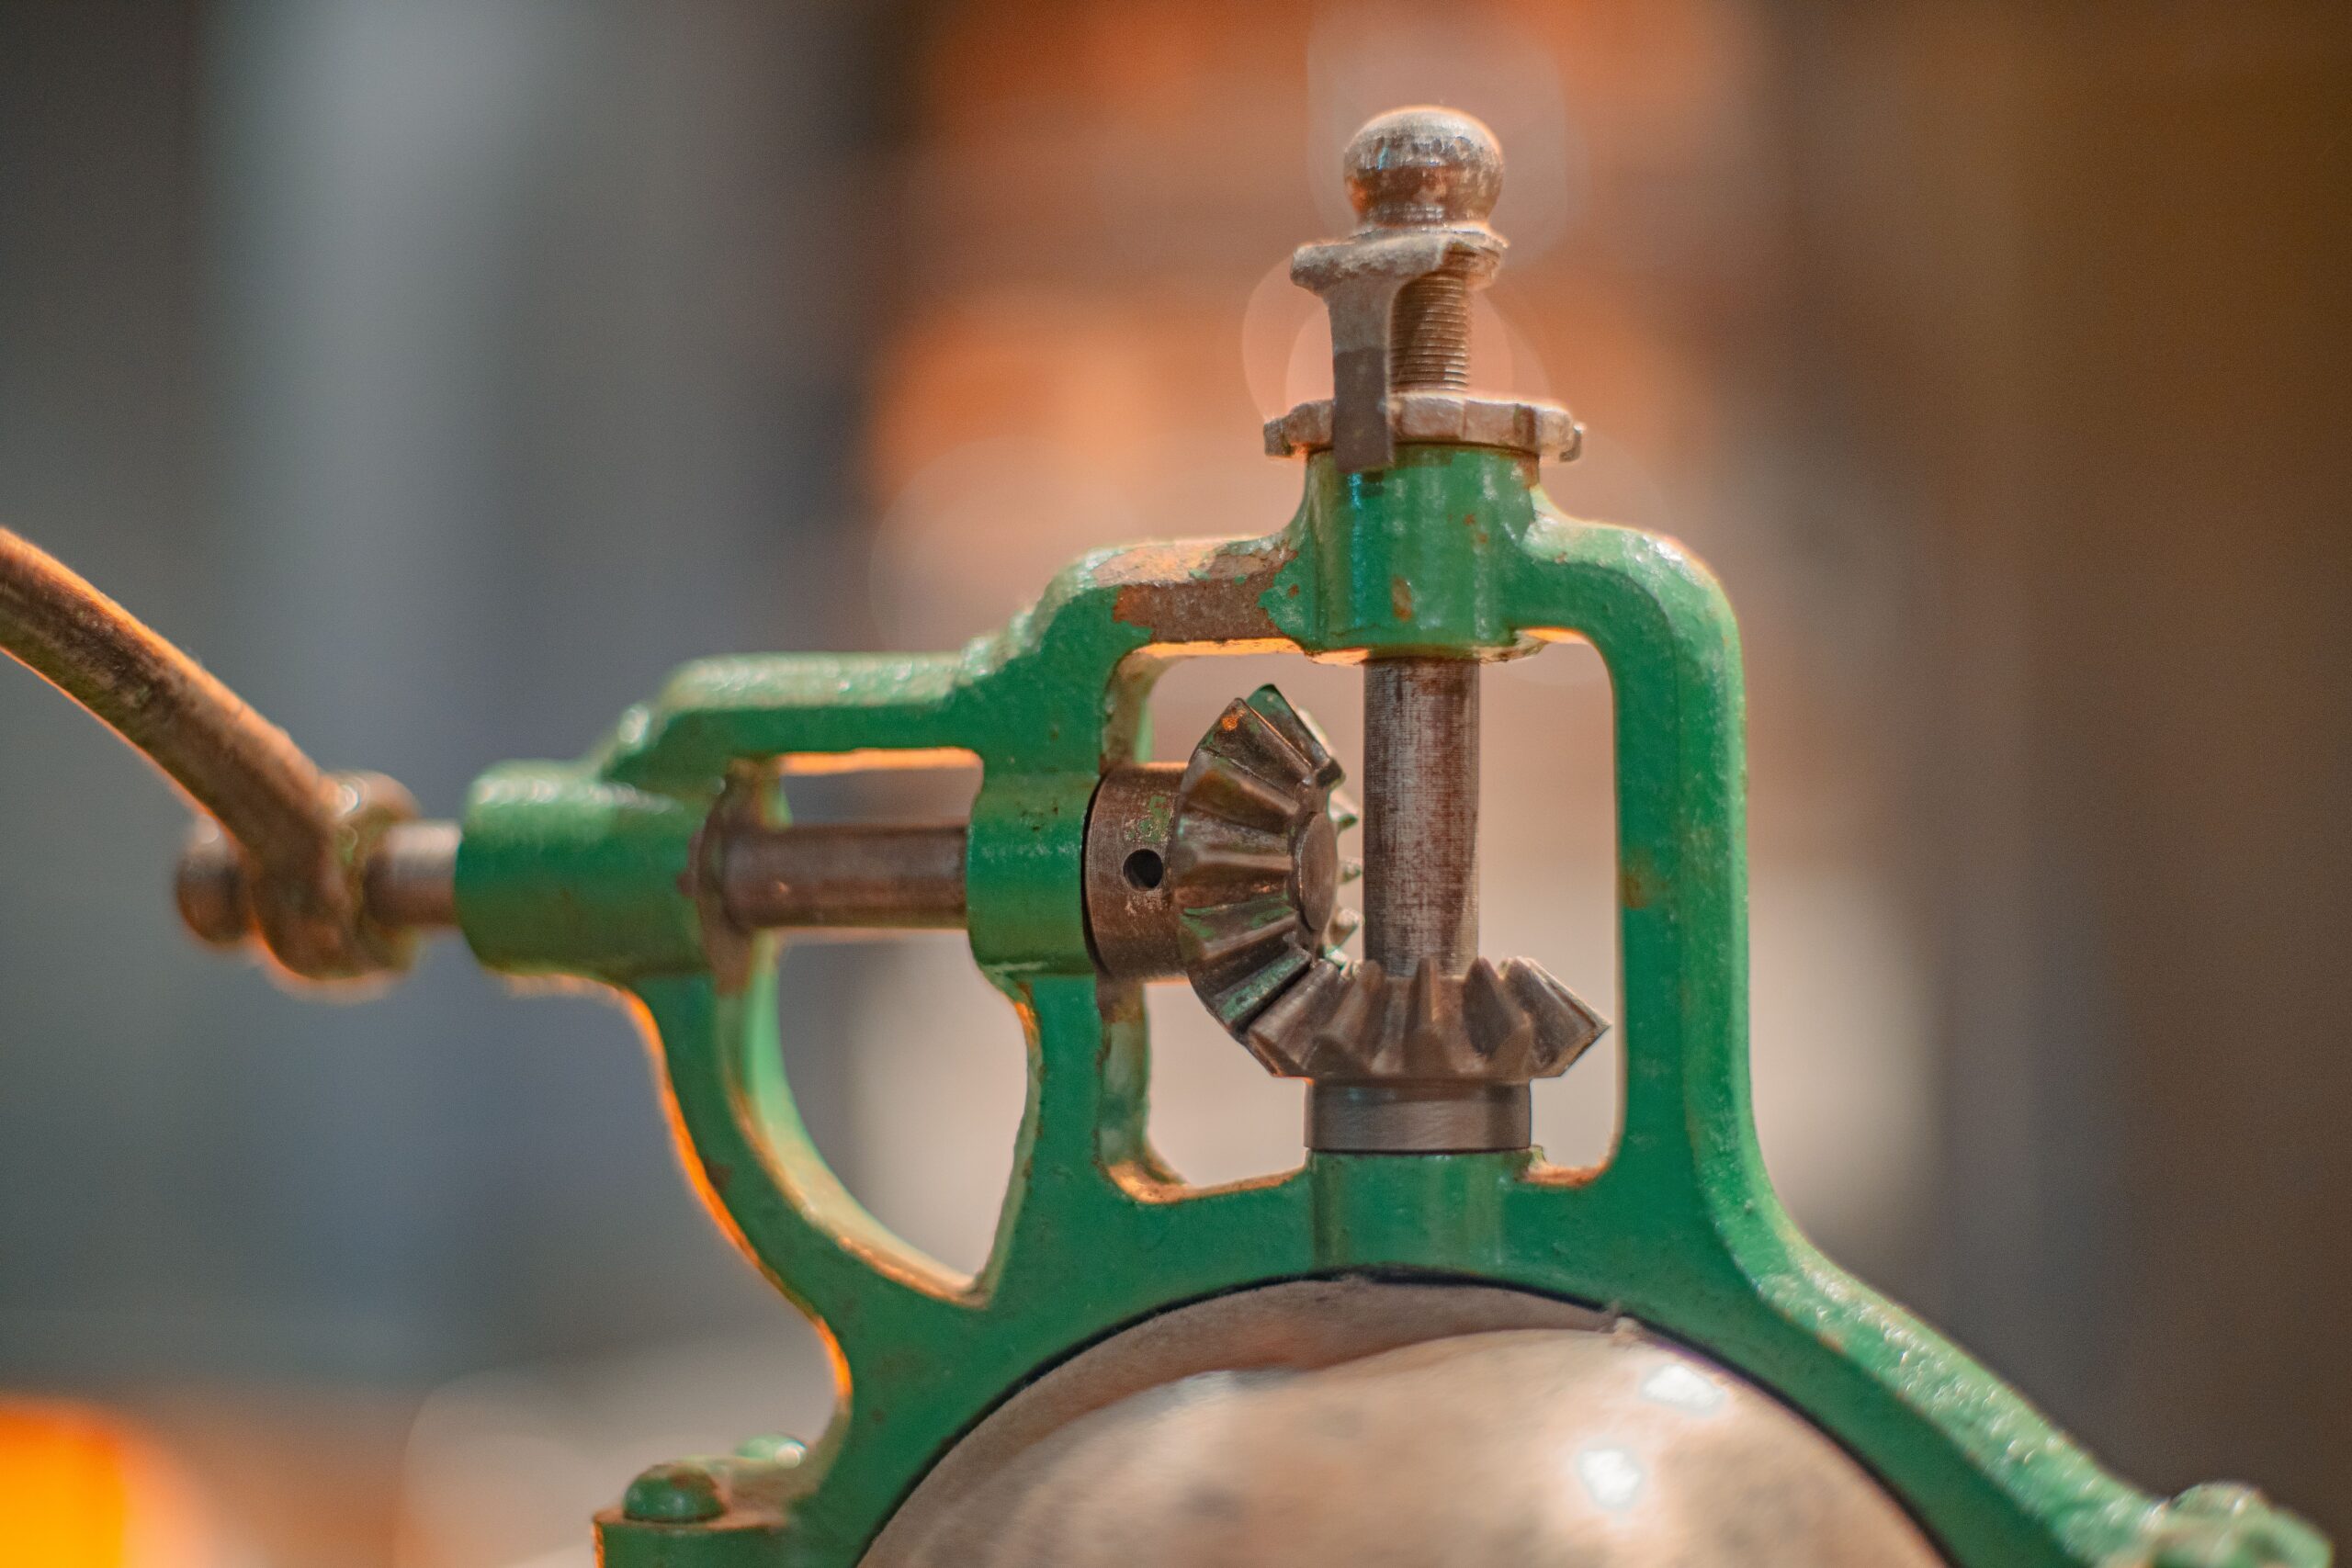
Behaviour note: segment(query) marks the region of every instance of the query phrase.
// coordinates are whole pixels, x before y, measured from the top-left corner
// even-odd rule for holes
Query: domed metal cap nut
[[[1351,141],[1344,155],[1346,186],[1354,210],[1368,225],[1385,228],[1485,224],[1501,192],[1503,156],[1494,134],[1476,118],[1438,107],[1418,106],[1385,113],[1368,122]]]

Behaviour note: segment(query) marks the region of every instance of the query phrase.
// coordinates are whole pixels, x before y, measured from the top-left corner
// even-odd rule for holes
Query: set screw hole
[[[1165,867],[1162,855],[1157,851],[1147,848],[1133,851],[1123,863],[1122,873],[1128,885],[1138,891],[1148,892],[1159,887],[1164,878]]]

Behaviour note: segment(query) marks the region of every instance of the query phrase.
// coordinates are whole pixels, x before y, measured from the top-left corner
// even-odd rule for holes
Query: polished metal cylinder
[[[1307,1104],[1307,1140],[1310,1146],[1325,1152],[1453,1153],[1525,1147],[1532,1140],[1532,1100],[1526,1083],[1462,1082],[1373,1084],[1317,1081],[1311,1085]]]
[[[423,929],[453,927],[457,924],[456,863],[461,835],[458,824],[447,821],[426,821],[398,825],[384,830],[363,869],[363,897],[370,919],[390,927]]]
[[[1394,976],[1411,976],[1426,959],[1452,976],[1464,971],[1477,953],[1478,665],[1468,660],[1414,658],[1374,659],[1364,671],[1365,957]]]
[[[719,892],[728,919],[744,929],[824,928],[838,931],[895,931],[962,928],[966,919],[967,823],[928,824],[805,824],[738,831],[728,836],[719,858]]]
[[[1187,764],[1171,762],[1125,765],[1105,772],[1090,807],[1086,834],[1083,894],[1090,939],[1099,965],[1114,979],[1152,980],[1182,976],[1184,967],[1169,872],[1179,793]]]

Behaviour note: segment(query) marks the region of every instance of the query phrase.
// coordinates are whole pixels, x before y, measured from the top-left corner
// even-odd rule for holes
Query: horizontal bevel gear
[[[1277,1075],[1344,1082],[1524,1081],[1562,1073],[1600,1037],[1607,1026],[1596,1013],[1539,965],[1526,959],[1476,960],[1460,976],[1446,975],[1427,960],[1410,976],[1388,975],[1377,962],[1342,963],[1326,955],[1298,971],[1296,980],[1263,1006],[1240,1036],[1261,1063]]]

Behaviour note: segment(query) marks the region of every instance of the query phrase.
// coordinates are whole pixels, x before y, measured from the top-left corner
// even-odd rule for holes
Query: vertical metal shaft
[[[1394,976],[1410,976],[1429,958],[1450,976],[1464,972],[1477,953],[1478,665],[1465,659],[1399,658],[1372,660],[1364,671],[1365,955]]]
[[[1403,657],[1374,660],[1364,667],[1365,956],[1392,976],[1411,977],[1426,964],[1451,977],[1463,976],[1477,957],[1478,664],[1467,659]],[[1309,1093],[1307,1137],[1312,1148],[1348,1152],[1431,1153],[1525,1147],[1531,1131],[1527,1085],[1471,1079],[1427,1083],[1316,1081]]]

